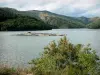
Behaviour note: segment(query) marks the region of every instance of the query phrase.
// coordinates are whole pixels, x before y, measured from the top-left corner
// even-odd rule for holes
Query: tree
[[[79,44],[75,45],[69,42],[66,38],[65,36],[64,38],[60,39],[60,40],[57,45],[55,42],[56,41],[52,41],[48,46],[44,48],[44,51],[40,58],[33,59],[30,64],[32,64],[32,70],[35,74],[36,75],[99,75],[100,73],[100,60],[98,56],[97,56],[95,51],[93,51],[90,47],[90,45],[85,46],[85,47],[81,44]]]

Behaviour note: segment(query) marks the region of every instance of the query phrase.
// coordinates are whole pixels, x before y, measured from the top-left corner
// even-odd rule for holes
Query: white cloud
[[[56,9],[60,6],[64,5],[65,3],[65,5],[70,3],[70,2],[74,0],[58,0],[60,1],[56,0],[34,0],[36,1],[32,0],[28,1],[29,0],[3,0],[1,1],[7,4],[3,6],[5,6],[17,8],[17,9],[28,10],[33,8],[34,11],[34,9],[47,10],[52,10]],[[21,5],[22,7],[20,7]],[[22,5],[23,5],[24,6],[22,6]]]
[[[56,9],[60,7],[60,6],[59,2],[53,2],[55,3],[51,2],[51,3],[44,4],[46,3],[43,4],[43,3],[39,5],[34,4],[34,6],[32,2],[32,4],[27,4],[27,6],[25,6],[19,9],[22,10],[28,10],[26,9],[31,10],[46,10],[51,11]]]
[[[87,16],[92,17],[99,16],[100,18],[100,7],[99,9],[95,9],[88,11],[85,13],[81,14],[81,16]]]
[[[96,6],[98,3],[98,5],[100,4],[100,0],[0,0],[0,4],[1,6],[15,8],[19,10],[47,10],[49,11],[58,13],[68,15],[74,15],[76,14],[80,16],[84,14],[84,15],[90,13],[88,14],[92,14],[92,12],[97,12],[94,14],[99,13],[99,9],[95,8],[98,7],[100,7],[100,6]]]

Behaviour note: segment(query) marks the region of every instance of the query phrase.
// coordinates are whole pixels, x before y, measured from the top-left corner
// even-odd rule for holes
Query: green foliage
[[[92,50],[89,45],[85,46],[84,46],[81,44],[74,45],[67,40],[65,36],[64,38],[60,39],[60,40],[57,45],[55,42],[56,41],[52,41],[48,46],[44,48],[44,51],[40,58],[35,59],[31,61],[32,66],[32,70],[34,74],[35,75],[99,75],[100,73],[100,60],[98,56],[96,55],[95,51]]]
[[[87,25],[88,28],[95,29],[99,29],[100,27],[100,18],[91,23]]]
[[[50,24],[49,26],[43,22],[34,18],[29,17],[25,16],[18,16],[17,18],[13,19],[9,19],[6,21],[0,23],[1,27],[2,32],[3,31],[6,30],[10,31],[9,30],[11,31],[12,29],[13,31],[16,30],[44,30],[48,29],[46,30],[51,29],[51,28]]]
[[[15,75],[13,74],[19,75],[14,68],[10,68],[5,67],[1,68],[0,69],[0,75]]]
[[[32,71],[31,73],[29,66],[28,68],[21,68],[15,67],[17,68],[13,67],[10,67],[2,65],[0,65],[0,75],[32,75]]]
[[[3,21],[7,20],[8,19],[13,19],[17,17],[16,13],[15,15],[11,10],[10,12],[11,8],[10,10],[6,8],[0,8],[0,22]]]

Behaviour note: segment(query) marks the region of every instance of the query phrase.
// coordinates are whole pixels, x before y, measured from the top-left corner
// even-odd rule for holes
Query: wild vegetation
[[[90,46],[91,45],[84,46],[81,44],[79,44],[75,45],[69,42],[66,38],[65,36],[64,38],[60,39],[61,40],[57,43],[54,42],[56,41],[52,41],[48,46],[44,48],[44,52],[42,53],[40,58],[33,59],[30,63],[30,64],[34,66],[31,68],[33,73],[35,74],[33,75],[99,75],[100,73],[100,59],[96,54],[96,52],[91,49]]]
[[[32,74],[32,71],[31,73],[30,68],[20,68],[16,67],[18,68],[7,66],[8,65],[4,66],[6,65],[0,65],[0,75],[23,75]]]
[[[33,18],[26,16],[19,16],[13,19],[9,19],[3,22],[0,22],[2,32],[3,31],[7,31],[5,30],[10,31],[12,30],[13,31],[28,30],[46,30],[51,29],[53,28],[49,25],[45,24],[45,23],[34,18]]]

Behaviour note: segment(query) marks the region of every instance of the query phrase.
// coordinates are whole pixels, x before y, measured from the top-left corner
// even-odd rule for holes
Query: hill
[[[90,19],[92,18],[88,18],[83,16],[81,17],[77,17],[77,19],[86,25],[90,23],[92,21]]]
[[[15,9],[11,8],[0,8],[0,25],[1,29],[0,30],[46,30],[54,28],[99,28],[99,23],[98,19],[99,21],[100,19],[99,17],[91,18],[83,17],[85,16],[79,17],[73,17],[56,14],[48,11],[30,10],[28,11],[19,11]],[[92,25],[93,24],[95,25]]]
[[[100,29],[100,18],[95,17],[95,18],[90,19],[93,21],[87,25],[88,28],[95,29]]]
[[[20,11],[19,14],[21,14],[25,16],[26,15],[32,17],[34,17],[40,20],[41,20],[47,24],[53,25],[51,26],[54,28],[83,28],[84,27],[84,23],[81,22],[77,19],[73,17],[66,16],[60,15],[53,13],[52,13],[48,11],[40,11],[36,10],[32,10],[30,11]]]
[[[0,30],[3,31],[12,31],[13,29],[13,31],[28,30],[45,30],[52,29],[51,25],[48,24],[48,25],[42,21],[35,18],[34,17],[24,16],[20,14],[18,14],[18,11],[14,9],[10,8],[0,8]]]

